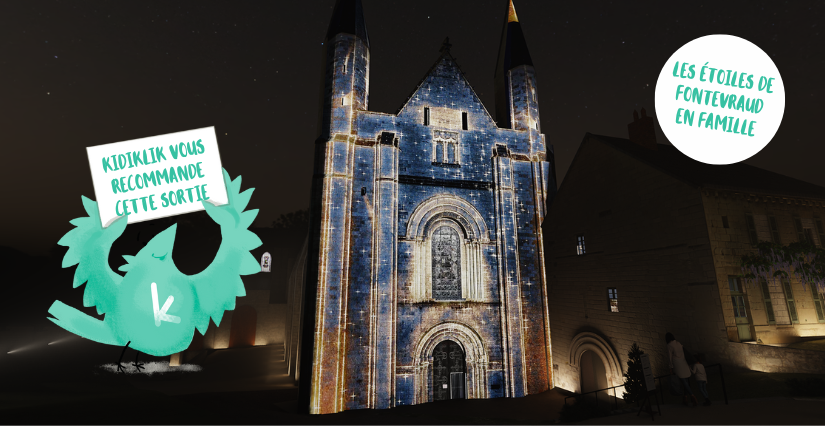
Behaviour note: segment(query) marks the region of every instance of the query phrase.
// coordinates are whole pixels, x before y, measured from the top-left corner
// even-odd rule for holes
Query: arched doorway
[[[433,351],[433,401],[466,398],[465,386],[465,381],[466,365],[464,352],[458,343],[451,340],[445,340],[438,344]]]
[[[582,353],[580,362],[581,382],[581,393],[585,393],[607,388],[607,383],[606,370],[604,364],[599,356],[592,351],[588,350]]]
[[[242,305],[234,310],[232,316],[229,343],[229,348],[254,346],[256,334],[257,316],[255,309],[251,306],[247,305]]]

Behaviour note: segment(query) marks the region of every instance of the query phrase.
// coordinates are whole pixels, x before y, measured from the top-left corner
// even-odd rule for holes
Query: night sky
[[[79,195],[95,199],[85,147],[210,126],[215,126],[224,166],[232,176],[242,174],[244,186],[257,188],[249,207],[261,209],[257,225],[267,226],[280,214],[308,207],[322,63],[321,51],[334,0],[318,1],[219,2],[205,1],[178,7],[169,2],[109,2],[5,1],[0,3],[0,118],[4,207],[0,211],[0,243],[35,255],[44,254],[72,227],[67,221],[84,215]],[[543,133],[555,147],[557,172],[560,182],[586,132],[626,138],[633,109],[643,107],[655,117],[654,88],[660,69],[675,50],[696,38],[711,34],[732,34],[756,44],[772,58],[785,82],[786,108],[782,124],[772,143],[746,163],[825,186],[825,149],[822,134],[825,57],[824,34],[825,2],[605,2],[518,0],[514,3],[537,71]],[[394,113],[437,59],[442,41],[449,35],[454,55],[490,113],[494,115],[493,76],[507,0],[420,0],[415,2],[362,0],[371,44],[370,110]],[[658,142],[667,142],[659,130]]]

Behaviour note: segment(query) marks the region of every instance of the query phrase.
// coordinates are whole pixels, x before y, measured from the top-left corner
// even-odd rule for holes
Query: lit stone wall
[[[740,256],[752,250],[744,215],[753,214],[758,239],[771,239],[767,216],[775,216],[783,244],[798,240],[792,217],[797,216],[808,226],[815,226],[815,217],[825,217],[821,201],[698,189],[627,155],[593,137],[586,138],[548,213],[544,227],[548,272],[549,299],[556,387],[580,391],[580,357],[584,351],[594,351],[606,366],[608,386],[621,385],[630,346],[635,342],[650,356],[656,376],[669,373],[664,334],[669,331],[692,352],[705,354],[707,362],[763,371],[825,372],[819,352],[739,343],[727,277],[740,275]],[[791,281],[800,323],[791,325],[782,288],[769,289],[777,324],[768,324],[761,288],[746,286],[748,316],[752,321],[754,336],[765,344],[787,344],[807,336],[825,336],[825,324],[818,323],[810,287]],[[607,288],[618,289],[618,314],[608,310]],[[585,235],[585,256],[576,255],[577,235]],[[728,228],[723,227],[722,216],[727,216]]]
[[[543,136],[536,125],[521,130],[499,129],[449,54],[443,55],[396,115],[350,109],[346,101],[327,101],[324,116],[330,132],[318,142],[317,169],[313,210],[321,230],[310,234],[309,252],[318,251],[318,267],[308,268],[315,310],[310,412],[322,413],[365,408],[384,408],[433,401],[433,350],[446,339],[458,343],[465,355],[467,398],[515,397],[543,391],[552,386],[549,326],[540,228],[546,198],[556,190]],[[338,35],[328,63],[335,71],[327,76],[327,96],[336,96],[341,81],[358,81],[369,61],[347,60],[358,54],[360,41]],[[515,104],[526,102],[525,113],[518,117],[537,121],[537,98],[532,90],[530,100],[514,99]],[[433,286],[435,282],[458,285],[451,294]],[[520,70],[535,89],[533,67]],[[438,243],[436,235],[447,235],[447,243]],[[349,69],[339,68],[342,62],[356,65]],[[367,99],[357,88],[355,98]]]
[[[707,363],[719,362],[728,343],[700,194],[696,189],[632,158],[597,140],[586,138],[553,202],[544,225],[555,385],[573,391],[580,391],[580,356],[587,350],[595,352],[605,365],[609,386],[621,385],[630,347],[635,341],[649,355],[655,376],[669,373],[664,334],[669,331],[690,350],[707,354]],[[619,313],[609,312],[607,288],[617,288]],[[577,237],[580,233],[585,236],[586,255],[576,255]]]
[[[755,194],[705,190],[703,194],[703,202],[708,220],[708,231],[714,255],[714,264],[718,280],[726,326],[730,341],[736,342],[740,341],[736,325],[727,277],[741,274],[740,263],[741,256],[755,251],[755,247],[751,242],[746,221],[746,214],[753,215],[758,240],[773,241],[768,218],[774,217],[781,244],[787,244],[800,240],[793,219],[798,216],[803,227],[811,229],[814,243],[821,247],[823,243],[816,227],[815,217],[825,222],[825,201],[789,196],[774,196]],[[748,283],[744,289],[747,296],[746,306],[750,320],[752,338],[765,344],[786,344],[795,342],[805,337],[825,335],[825,322],[819,322],[815,308],[811,286],[792,279],[790,283],[798,318],[796,323],[792,322],[783,288],[778,280],[767,285],[775,320],[773,324],[769,323],[766,311],[765,298],[759,285]],[[728,228],[724,227],[722,216],[727,218]]]

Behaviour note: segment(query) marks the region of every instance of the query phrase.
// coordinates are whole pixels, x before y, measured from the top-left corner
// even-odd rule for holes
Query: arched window
[[[435,230],[432,236],[432,292],[434,300],[462,300],[461,281],[461,240],[457,231],[450,226],[443,226]]]

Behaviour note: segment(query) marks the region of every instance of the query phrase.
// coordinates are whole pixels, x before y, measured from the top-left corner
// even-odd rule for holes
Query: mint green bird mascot
[[[172,254],[177,224],[173,225],[155,236],[136,256],[123,256],[127,263],[118,269],[127,273],[123,277],[111,270],[107,261],[112,243],[123,233],[127,223],[125,215],[106,228],[102,228],[96,202],[82,196],[82,201],[89,216],[69,221],[77,227],[67,233],[57,244],[70,247],[62,262],[63,269],[78,264],[73,283],[75,289],[86,282],[83,305],[87,307],[96,306],[98,314],[106,314],[102,322],[56,300],[48,311],[54,318],[49,318],[52,322],[77,335],[104,344],[124,346],[117,370],[122,371],[121,361],[127,347],[155,356],[165,356],[183,351],[190,345],[196,328],[201,334],[206,333],[210,317],[219,326],[224,311],[235,309],[235,298],[245,296],[245,288],[240,276],[260,272],[260,265],[249,251],[260,246],[263,242],[249,229],[259,210],[244,211],[251,197],[253,189],[240,193],[241,177],[231,180],[227,171],[223,170],[229,203],[220,207],[203,201],[206,212],[221,228],[222,242],[214,260],[202,273],[190,276],[180,272],[173,261]],[[134,367],[139,371],[142,367],[135,357]]]

